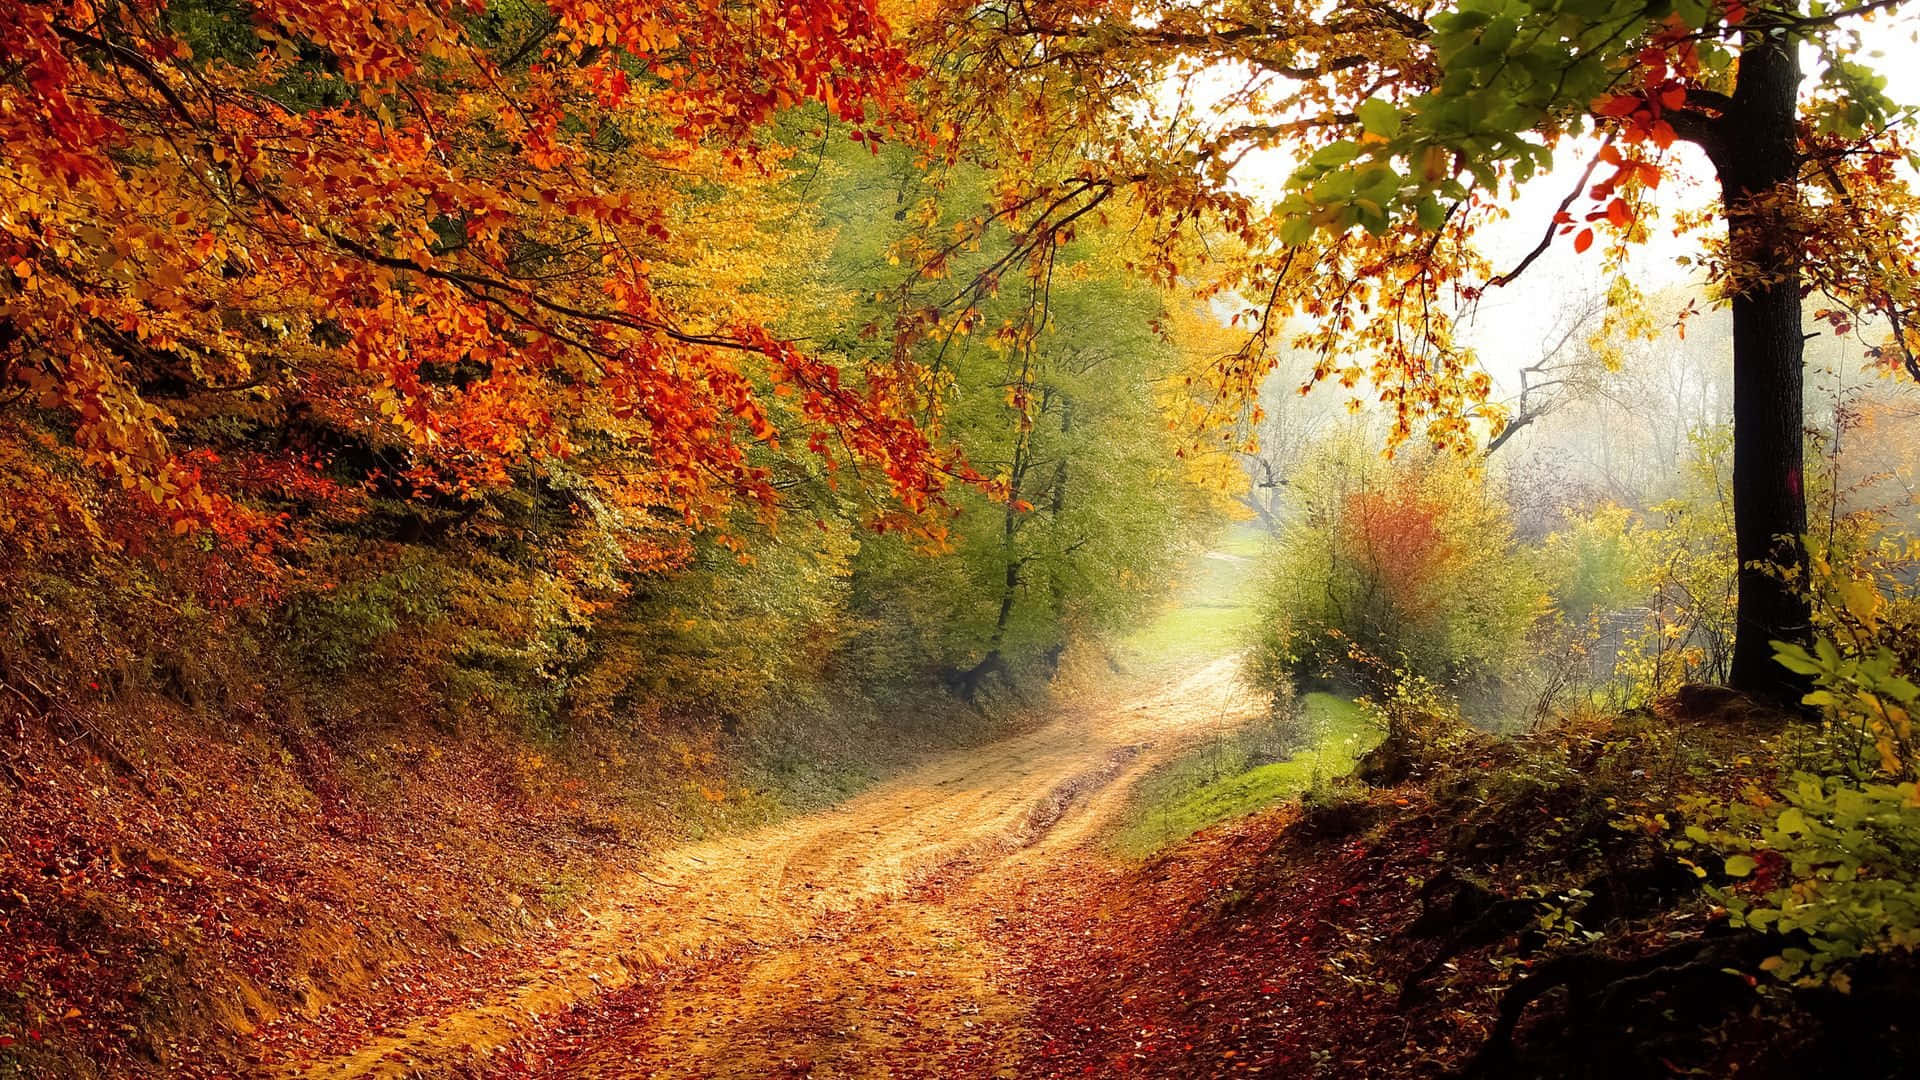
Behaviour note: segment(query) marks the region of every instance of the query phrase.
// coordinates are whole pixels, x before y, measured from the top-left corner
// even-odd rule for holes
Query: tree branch
[[[1561,223],[1559,219],[1567,213],[1572,204],[1586,188],[1600,160],[1598,153],[1587,164],[1578,181],[1561,202],[1538,243],[1513,269],[1490,280],[1486,287],[1504,287],[1519,277],[1548,249]],[[1613,138],[1610,134],[1602,148],[1611,145]]]

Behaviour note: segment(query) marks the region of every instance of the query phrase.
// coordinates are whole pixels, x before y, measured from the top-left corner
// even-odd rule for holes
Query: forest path
[[[347,1057],[305,1067],[289,1075],[331,1079],[453,1072],[614,1077],[927,1076],[999,1075],[1023,1008],[1005,976],[1025,899],[1055,902],[1067,869],[1095,856],[1097,841],[1143,775],[1202,738],[1253,718],[1258,702],[1238,683],[1235,657],[1192,664],[1115,699],[1080,701],[1033,731],[935,760],[835,808],[750,834],[673,849],[608,893],[573,942],[452,1014],[422,1018],[379,1037]]]

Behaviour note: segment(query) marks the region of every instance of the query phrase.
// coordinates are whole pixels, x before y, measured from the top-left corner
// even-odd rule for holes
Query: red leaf
[[[1578,253],[1583,253],[1592,245],[1594,238],[1594,231],[1590,228],[1585,228],[1577,235],[1574,242],[1574,250]]]
[[[1614,117],[1625,117],[1637,111],[1643,104],[1640,99],[1631,95],[1613,95],[1600,99],[1594,103],[1594,111],[1603,116]]]

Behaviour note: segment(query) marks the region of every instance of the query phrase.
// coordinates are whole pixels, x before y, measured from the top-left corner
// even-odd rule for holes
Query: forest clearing
[[[1909,1077],[1920,1067],[1920,6],[1889,0],[0,0],[0,1080],[499,1078]]]

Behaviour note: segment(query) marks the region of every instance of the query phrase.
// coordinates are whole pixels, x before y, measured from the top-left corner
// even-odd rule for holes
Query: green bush
[[[1283,534],[1264,596],[1251,667],[1266,681],[1330,679],[1366,688],[1385,688],[1399,671],[1451,688],[1496,682],[1524,656],[1527,635],[1547,609],[1546,589],[1532,561],[1516,547],[1507,509],[1488,489],[1476,463],[1443,454],[1386,462],[1360,437],[1343,437],[1324,443],[1292,482],[1301,512]]]
[[[1770,806],[1740,806],[1732,817],[1733,830],[1716,833],[1697,826],[1688,829],[1689,840],[1734,852],[1724,860],[1723,871],[1733,878],[1755,880],[1759,887],[1713,890],[1736,925],[1777,933],[1795,942],[1761,965],[1780,978],[1807,986],[1826,980],[1845,986],[1844,962],[1871,953],[1914,950],[1920,943],[1920,791],[1913,782],[1856,784],[1844,777],[1801,775]]]
[[[1804,986],[1824,981],[1845,988],[1847,962],[1859,956],[1920,948],[1920,791],[1913,714],[1920,705],[1920,689],[1911,678],[1920,599],[1905,573],[1913,548],[1889,543],[1858,558],[1842,573],[1817,553],[1811,565],[1820,635],[1810,648],[1776,641],[1779,662],[1814,683],[1804,702],[1821,712],[1814,772],[1802,772],[1773,797],[1762,796],[1726,808],[1706,807],[1710,816],[1725,823],[1717,829],[1691,827],[1686,842],[1727,852],[1723,872],[1748,884],[1716,891],[1735,924],[1782,935],[1788,943],[1762,966],[1781,978]]]

